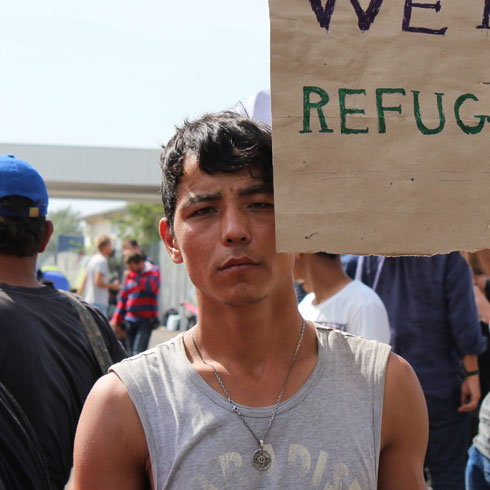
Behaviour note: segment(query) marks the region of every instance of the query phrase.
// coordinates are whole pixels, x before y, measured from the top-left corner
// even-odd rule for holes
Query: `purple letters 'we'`
[[[415,8],[434,10],[437,14],[441,9],[441,2],[429,3],[422,3],[411,0],[405,0],[404,4],[403,13],[402,31],[438,35],[445,35],[447,27],[436,29],[425,27],[417,27],[411,25],[412,10]],[[365,10],[361,7],[358,0],[350,0],[353,7],[358,18],[358,23],[360,31],[366,31],[370,28],[379,12],[384,0],[371,0],[367,9]],[[336,0],[327,0],[324,8],[322,4],[322,0],[310,0],[311,7],[321,27],[329,31],[331,19],[336,5]],[[486,29],[490,30],[490,0],[483,0],[484,4],[482,21],[480,25],[476,26],[477,29]]]

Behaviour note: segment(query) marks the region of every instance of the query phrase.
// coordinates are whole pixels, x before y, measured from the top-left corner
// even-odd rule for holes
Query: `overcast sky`
[[[245,100],[258,90],[269,87],[269,22],[267,0],[248,0],[244,3],[233,0],[83,0],[2,0],[0,4],[0,53],[1,101],[0,142],[10,142],[156,148],[173,134],[173,127],[186,117],[230,107],[240,100]]]

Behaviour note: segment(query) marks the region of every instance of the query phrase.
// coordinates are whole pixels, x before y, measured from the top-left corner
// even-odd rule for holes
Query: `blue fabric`
[[[138,319],[133,319],[126,323],[126,328],[129,353],[131,355],[135,355],[146,350],[147,349],[152,330],[152,326],[149,320],[142,318]]]
[[[424,466],[429,469],[431,477],[433,490],[465,490],[465,475],[466,453],[469,444],[471,413],[458,413],[457,409],[460,404],[460,391],[456,390],[449,398],[443,400],[428,396],[426,398],[429,415],[429,442]]]
[[[71,287],[66,277],[59,271],[49,270],[45,270],[47,271],[42,271],[42,276],[44,280],[51,281],[56,289],[60,289],[70,291]]]
[[[447,255],[438,255],[431,257],[387,257],[382,260],[378,256],[362,257],[360,279],[378,293],[386,307],[389,316],[393,351],[406,359],[413,367],[420,381],[425,394],[443,399],[448,398],[461,385],[462,359],[466,354],[479,355],[486,350],[486,340],[481,334],[474,296],[470,269],[466,262],[458,251]]]
[[[341,258],[342,264],[346,273],[351,279],[355,279],[355,275],[359,256],[348,254],[344,254]]]
[[[473,445],[468,452],[469,457],[466,468],[466,490],[486,490],[490,489],[490,460],[486,457]]]
[[[0,198],[8,196],[20,196],[28,198],[33,201],[33,206],[24,210],[13,210],[9,208],[0,207],[0,215],[7,216],[32,217],[42,217],[47,215],[48,203],[48,195],[45,183],[41,176],[30,164],[11,155],[0,155]]]

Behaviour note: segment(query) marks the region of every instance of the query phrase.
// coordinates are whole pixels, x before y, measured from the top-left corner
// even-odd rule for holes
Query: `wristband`
[[[467,370],[463,368],[464,376],[464,378],[466,378],[470,376],[474,376],[479,374],[479,370],[478,369],[473,371],[465,371]]]

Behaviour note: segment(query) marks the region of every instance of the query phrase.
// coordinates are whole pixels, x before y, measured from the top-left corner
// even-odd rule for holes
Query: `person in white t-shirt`
[[[347,276],[342,266],[339,255],[321,252],[313,254],[296,254],[294,274],[296,280],[303,282],[303,288],[310,293],[300,303],[298,307],[302,316],[306,319],[356,335],[386,343],[390,343],[390,332],[388,316],[385,308],[379,296],[370,288],[359,281],[353,280]]]
[[[96,244],[98,251],[95,255],[91,257],[87,265],[84,282],[79,292],[88,303],[98,308],[103,314],[107,316],[109,297],[109,289],[117,291],[119,288],[119,281],[109,283],[109,274],[108,257],[112,254],[113,246],[111,238],[106,235],[97,236]]]

